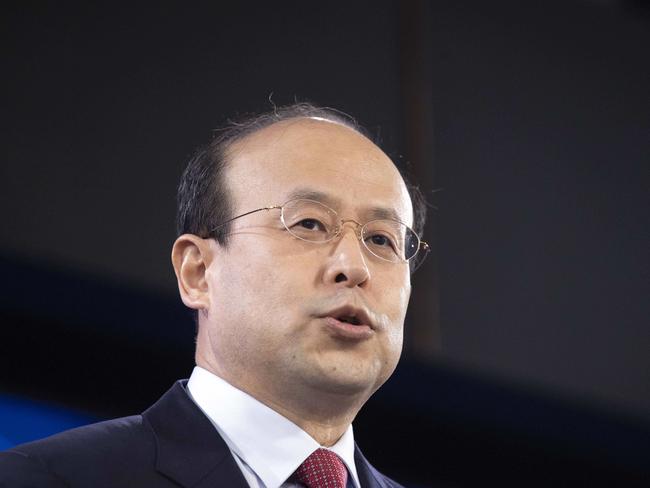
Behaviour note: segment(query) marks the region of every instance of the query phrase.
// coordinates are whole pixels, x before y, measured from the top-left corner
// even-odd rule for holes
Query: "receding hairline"
[[[224,148],[224,166],[225,176],[224,180],[229,187],[230,181],[230,171],[233,160],[240,151],[244,151],[246,147],[246,142],[251,140],[265,131],[275,129],[279,126],[286,126],[287,129],[298,123],[305,122],[312,124],[333,124],[338,127],[346,129],[366,142],[380,153],[390,165],[401,183],[402,189],[408,200],[408,219],[412,226],[415,221],[415,213],[414,202],[407,181],[393,160],[371,139],[362,132],[344,121],[334,120],[317,116],[297,116],[286,119],[277,121],[246,134],[242,137],[232,141]],[[389,210],[378,207],[373,207],[374,211],[372,213],[376,214],[378,218],[390,218],[402,221],[394,210]]]
[[[226,157],[226,163],[229,163],[230,158],[233,151],[237,146],[243,146],[247,142],[263,133],[283,127],[289,128],[297,124],[306,122],[310,124],[328,124],[346,129],[359,136],[375,147],[390,160],[383,150],[373,141],[359,130],[352,125],[342,120],[331,119],[319,116],[306,116],[299,115],[276,121],[245,133],[240,137],[228,142],[224,148],[224,153]]]
[[[245,149],[246,143],[259,136],[264,132],[274,130],[278,130],[278,127],[286,126],[287,129],[294,125],[302,122],[306,122],[312,124],[327,124],[346,129],[366,142],[384,156],[387,161],[390,162],[395,171],[401,179],[408,192],[408,185],[404,176],[395,163],[381,147],[359,129],[343,120],[330,119],[325,117],[315,116],[298,116],[293,117],[277,121],[251,131],[229,142],[223,147],[224,165],[224,169],[228,171],[233,159],[240,151]]]
[[[308,102],[298,102],[285,106],[273,106],[271,111],[236,115],[233,119],[228,118],[223,126],[214,130],[212,139],[206,144],[196,148],[182,174],[177,192],[177,202],[176,225],[179,235],[186,233],[213,237],[223,245],[228,245],[229,225],[220,226],[216,231],[209,230],[233,217],[232,195],[230,191],[232,170],[230,163],[237,159],[232,149],[237,150],[236,144],[259,134],[263,129],[276,127],[278,123],[291,124],[305,120],[323,125],[330,123],[350,129],[371,143],[368,147],[372,147],[389,160],[405,185],[410,199],[414,228],[420,235],[423,231],[427,212],[426,200],[417,186],[412,183],[406,168],[397,164],[383,149],[376,139],[349,114],[330,107],[314,105]]]

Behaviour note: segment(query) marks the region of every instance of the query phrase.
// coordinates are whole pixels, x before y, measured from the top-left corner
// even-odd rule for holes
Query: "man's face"
[[[409,264],[385,262],[369,254],[358,239],[354,224],[345,224],[341,235],[326,243],[305,242],[292,237],[281,224],[279,209],[254,213],[234,221],[228,246],[224,248],[215,241],[209,241],[215,256],[205,273],[210,290],[210,307],[201,322],[217,373],[236,386],[261,399],[275,399],[312,391],[368,397],[390,376],[397,364],[402,347],[403,325],[410,293]],[[231,148],[226,179],[234,204],[234,215],[272,205],[282,205],[296,192],[318,192],[340,217],[363,223],[373,219],[379,208],[392,213],[407,224],[412,224],[412,207],[404,182],[390,159],[367,139],[349,128],[323,120],[302,118],[278,123],[248,137]],[[347,314],[358,314],[366,325],[356,326],[335,320]]]

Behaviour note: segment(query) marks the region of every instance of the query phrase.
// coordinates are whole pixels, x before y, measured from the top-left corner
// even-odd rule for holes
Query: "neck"
[[[329,447],[336,443],[349,427],[364,402],[356,404],[350,402],[349,396],[338,395],[310,394],[307,401],[299,402],[293,397],[290,402],[284,401],[276,401],[274,396],[258,395],[248,392],[260,401],[297,425],[306,432],[322,446]],[[336,404],[336,408],[331,407]],[[345,401],[349,402],[343,405]]]
[[[348,391],[324,391],[320,389],[300,388],[278,388],[278,384],[265,384],[240,375],[233,377],[227,374],[210,361],[203,361],[197,356],[197,365],[220,377],[235,387],[245,392],[297,425],[306,432],[322,446],[329,447],[336,443],[346,431],[369,396],[371,392],[365,391],[352,393]]]

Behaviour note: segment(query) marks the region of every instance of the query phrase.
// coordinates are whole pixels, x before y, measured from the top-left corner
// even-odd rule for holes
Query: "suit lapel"
[[[156,469],[163,475],[185,487],[204,488],[219,486],[226,486],[230,488],[249,488],[229,449],[212,424],[191,399],[185,389],[186,381],[179,381],[142,415],[150,426],[156,441]],[[366,459],[355,444],[355,463],[362,488],[388,488],[384,479]]]
[[[142,415],[152,428],[156,442],[156,469],[165,476],[186,487],[194,487],[198,488],[220,486],[248,488],[248,485],[230,451],[212,424],[191,399],[185,389],[185,381],[179,381]]]
[[[360,451],[359,447],[355,443],[355,452],[354,456],[357,473],[360,482],[361,488],[386,488],[387,486],[382,477],[372,465],[367,460]]]

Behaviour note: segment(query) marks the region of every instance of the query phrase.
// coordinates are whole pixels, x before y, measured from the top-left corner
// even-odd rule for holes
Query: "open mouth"
[[[361,331],[366,329],[371,330],[375,328],[369,314],[365,309],[355,307],[351,305],[345,305],[324,313],[321,317],[326,317],[334,321],[333,325],[337,324],[341,327],[352,326],[355,326],[355,330]]]
[[[368,313],[362,308],[356,308],[352,306],[343,306],[325,313],[322,316],[329,331],[333,336],[339,339],[359,341],[363,341],[372,338],[374,333],[374,326]]]
[[[360,325],[361,321],[355,317],[353,316],[340,316],[342,317],[337,317],[337,320],[354,325]]]

